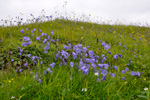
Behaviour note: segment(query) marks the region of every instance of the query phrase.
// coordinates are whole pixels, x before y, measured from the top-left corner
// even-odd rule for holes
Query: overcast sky
[[[0,0],[0,19],[7,19],[17,16],[21,16],[25,19],[30,18],[30,13],[31,13],[36,16],[40,15],[40,14],[43,8],[46,12],[45,15],[54,15],[56,11],[63,14],[67,13],[67,16],[73,16],[73,11],[76,15],[76,17],[83,15],[89,16],[87,15],[91,14],[91,20],[93,21],[100,20],[98,21],[103,21],[112,20],[112,23],[116,22],[117,18],[118,19],[124,24],[138,23],[139,22],[143,24],[141,25],[146,25],[146,21],[150,26],[150,0]],[[67,3],[65,7],[63,7],[65,1],[67,1]],[[20,13],[20,12],[24,14],[22,16]]]

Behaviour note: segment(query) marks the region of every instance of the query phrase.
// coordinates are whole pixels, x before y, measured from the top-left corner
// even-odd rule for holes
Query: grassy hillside
[[[0,97],[3,100],[8,100],[12,98],[22,100],[37,100],[60,99],[97,99],[120,100],[140,99],[138,100],[150,99],[149,85],[150,73],[150,28],[144,27],[131,26],[115,25],[97,25],[99,24],[81,22],[57,19],[57,20],[47,22],[33,23],[28,25],[18,26],[4,27],[0,27],[0,87]]]

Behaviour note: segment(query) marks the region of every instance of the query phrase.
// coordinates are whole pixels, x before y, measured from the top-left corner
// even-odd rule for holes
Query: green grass
[[[131,26],[115,25],[100,25],[92,23],[78,22],[58,19],[50,22],[43,22],[39,24],[35,23],[27,25],[21,26],[4,27],[0,27],[0,70],[0,100],[9,100],[13,95],[15,100],[43,100],[60,99],[64,100],[69,99],[95,99],[100,100],[104,99],[111,100],[131,100],[135,99],[142,100],[150,100],[150,90],[145,91],[144,88],[146,87],[150,89],[150,61],[150,28],[146,27]],[[117,71],[109,69],[108,74],[106,81],[102,81],[97,82],[97,76],[94,75],[94,72],[91,68],[88,75],[83,74],[82,71],[78,70],[76,65],[72,68],[70,68],[69,63],[71,61],[78,62],[80,59],[74,60],[71,55],[69,59],[66,66],[64,65],[60,66],[61,60],[56,60],[55,56],[57,52],[63,49],[63,45],[66,45],[70,42],[74,46],[81,42],[83,46],[90,46],[89,50],[93,50],[96,55],[100,56],[103,54],[108,57],[108,60],[104,63],[108,63],[113,66],[115,65],[119,67]],[[42,33],[37,30],[42,29],[42,32],[46,33],[51,36],[51,39],[59,39],[59,42],[50,42],[50,48],[46,54],[45,54],[43,49],[45,45],[41,42],[36,41],[36,37]],[[32,42],[30,46],[24,47],[21,46],[24,36],[29,36]],[[34,65],[30,59],[26,55],[30,53],[35,56],[42,57],[38,60],[37,65]],[[52,62],[56,63],[55,67],[50,69],[54,72],[43,75],[43,70],[46,70]],[[105,50],[100,41],[105,41],[110,47],[109,51],[113,54],[109,55],[107,50]],[[131,76],[130,73],[131,71],[142,72],[141,77],[135,76]],[[122,58],[118,58],[117,60],[113,59],[113,55],[122,53]],[[128,67],[130,71],[125,73],[125,75],[121,75],[120,71],[126,69],[124,68]],[[23,72],[17,73],[14,71],[19,67],[17,66],[22,66]],[[22,57],[18,56],[19,52],[18,47],[20,47],[23,49],[23,53]],[[41,84],[34,78],[36,72],[38,73]],[[109,76],[110,72],[117,74],[113,79],[110,75]],[[35,35],[33,37],[31,31],[34,27],[36,30],[33,34]],[[25,30],[24,34],[20,33],[21,28]],[[23,67],[25,62],[29,62],[28,63],[27,67]],[[130,60],[134,61],[129,66],[125,65],[130,63]],[[87,89],[87,91],[82,91],[83,87]],[[51,31],[53,31],[55,35],[51,35]],[[123,76],[125,76],[126,80],[122,80]],[[11,62],[11,58],[15,60],[14,62]],[[126,49],[122,46],[124,45],[128,48]],[[40,61],[44,61],[41,66]],[[26,31],[26,27],[30,30]],[[44,40],[44,36],[40,39]],[[119,42],[121,42],[121,46],[119,46]],[[102,76],[100,75],[100,81]],[[70,50],[70,55],[72,50]]]

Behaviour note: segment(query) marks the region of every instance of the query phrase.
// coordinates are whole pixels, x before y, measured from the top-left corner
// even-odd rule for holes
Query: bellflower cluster
[[[43,44],[46,44],[47,40],[46,37],[43,42]]]
[[[31,44],[30,38],[25,36],[24,38],[23,36],[23,41],[26,41],[22,43],[22,46],[26,47],[26,46]]]
[[[83,53],[86,53],[87,49],[88,48],[84,47],[82,49]]]
[[[47,68],[47,71],[51,73],[54,72],[49,68]]]
[[[107,50],[111,47],[109,45],[105,43],[105,42],[104,40],[101,44],[101,46],[104,46],[104,49]]]
[[[69,55],[69,53],[63,50],[61,50],[61,55],[66,59],[68,59]]]
[[[35,64],[37,62],[34,62],[40,58],[37,56],[32,56],[31,59]]]
[[[99,81],[101,78],[101,81],[107,80],[106,79],[108,75],[109,74],[113,79],[116,75],[117,70],[119,70],[120,68],[116,67],[118,66],[111,67],[113,66],[112,63],[106,63],[109,56],[107,55],[112,54],[109,50],[106,55],[105,53],[100,56],[100,53],[98,57],[96,54],[98,53],[91,50],[87,50],[90,48],[85,46],[80,43],[74,46],[73,47],[69,41],[68,45],[64,45],[64,50],[61,50],[57,52],[56,56],[56,60],[57,60],[61,61],[59,63],[61,66],[62,64],[67,65],[67,64],[71,67],[69,68],[77,67],[80,72],[80,69],[82,73],[88,75],[88,74],[90,70],[94,70],[94,72],[97,77],[97,81]],[[43,33],[39,36],[35,38],[37,39],[35,40],[40,41],[41,38],[42,40],[41,36],[44,36],[43,44],[47,45],[44,48],[44,53],[47,53],[47,51],[50,47],[50,42],[55,42],[55,40],[51,39],[52,38],[45,33]],[[47,69],[43,71],[43,74],[51,73],[54,72],[50,69],[53,69],[55,67],[56,63],[54,62],[52,62]],[[27,45],[31,44],[30,42],[30,38],[25,36],[24,38],[23,36],[23,42],[22,46],[26,47]],[[36,64],[37,64],[36,58],[37,59],[39,59],[40,58],[36,56],[32,56],[31,58],[31,54],[26,55]],[[104,46],[104,50],[108,50],[110,49],[110,46],[103,41],[101,44],[101,46]],[[122,70],[119,72],[124,75],[128,73],[129,69],[127,66],[125,69],[121,69]],[[131,71],[131,75],[134,76],[140,76],[140,72],[137,72]],[[120,54],[115,54],[114,56],[113,54],[113,59],[117,59],[123,56]],[[54,35],[54,32],[52,31],[51,30],[51,34]],[[123,75],[122,79],[123,80],[125,80],[125,78]],[[110,71],[109,69],[114,70],[111,72],[107,72]],[[27,66],[27,63],[25,63],[24,66]],[[119,46],[121,46],[121,44],[119,41]],[[42,60],[40,63],[41,64],[43,64]],[[111,73],[114,71],[116,73]],[[126,49],[125,45],[123,45]],[[131,60],[130,63],[132,63]],[[72,58],[74,59],[71,59]],[[100,74],[102,75],[99,75]]]
[[[77,53],[73,52],[72,53],[73,59],[76,59],[78,55]]]
[[[50,44],[48,41],[47,44],[44,48],[44,53],[47,53],[48,48],[49,50]]]
[[[140,76],[140,72],[137,72],[131,71],[131,75],[134,76]]]
[[[89,71],[90,70],[94,70],[94,72],[97,77],[97,81],[99,81],[100,80],[100,76],[103,76],[101,77],[101,81],[105,81],[109,73],[111,77],[114,78],[116,74],[115,73],[117,72],[119,72],[115,70],[118,70],[121,68],[119,68],[116,66],[115,65],[113,69],[112,66],[110,63],[106,63],[109,56],[106,55],[111,54],[112,54],[109,50],[108,53],[108,54],[103,53],[100,57],[96,55],[97,53],[92,50],[88,50],[89,48],[89,46],[85,46],[80,43],[74,46],[73,47],[69,41],[68,45],[64,45],[64,50],[62,50],[58,51],[56,55],[56,59],[60,61],[60,65],[64,64],[65,65],[69,64],[71,69],[72,68],[75,67],[75,66],[85,74],[88,75]],[[55,40],[51,39],[55,36],[48,36],[48,34],[42,32],[37,38],[36,36],[36,40],[39,41],[43,38],[41,37],[44,36],[44,40],[42,40],[43,44],[47,45],[44,48],[44,53],[47,53],[47,51],[50,47],[50,42],[55,42]],[[55,62],[52,62],[47,69],[43,71],[43,74],[51,73],[54,72],[50,69],[53,69],[55,66],[56,65]],[[23,36],[23,41],[22,46],[26,47],[26,46],[31,44],[30,38],[26,36],[24,38]],[[37,62],[36,60],[40,58],[36,56],[32,56],[31,58],[31,54],[27,54],[27,56],[35,63],[33,64],[37,64]],[[108,50],[110,49],[110,46],[103,41],[102,40],[101,46],[104,46],[104,50]],[[121,69],[121,75],[122,74],[124,75],[128,73],[129,69],[127,66],[125,69]],[[140,72],[137,72],[131,71],[131,75],[134,76],[140,76]],[[117,59],[122,57],[122,55],[120,54],[116,54],[114,55],[113,55],[113,59]],[[109,69],[114,70],[116,72],[114,73],[109,72],[108,73]],[[24,29],[23,29],[19,31],[22,33],[24,33]],[[51,35],[54,35],[54,32],[52,31],[50,31]],[[35,27],[31,32],[32,34],[35,30],[36,31]],[[23,50],[22,51],[20,47],[20,54],[22,54]],[[29,63],[24,63],[24,66],[27,66],[28,64]],[[41,83],[41,79],[38,79],[39,83]],[[123,75],[122,79],[123,80],[125,80],[125,78]],[[11,59],[11,63],[12,62],[15,60]],[[43,61],[41,61],[40,64],[43,64]],[[119,46],[121,46],[121,44],[119,41]],[[124,44],[123,47],[127,48]],[[132,61],[129,62],[132,63]],[[72,58],[74,59],[69,59]],[[58,42],[58,39],[57,40]],[[99,75],[100,74],[102,75]]]
[[[54,61],[51,65],[50,63],[49,66],[51,66],[53,69],[55,65]]]
[[[88,53],[90,57],[90,58],[94,58],[94,52],[91,50],[89,50]]]
[[[47,36],[47,34],[46,33],[42,33],[41,36]]]
[[[21,56],[23,51],[19,46],[18,48],[20,52],[19,55]]]
[[[33,30],[30,32],[32,33],[36,31],[36,29],[34,27]]]

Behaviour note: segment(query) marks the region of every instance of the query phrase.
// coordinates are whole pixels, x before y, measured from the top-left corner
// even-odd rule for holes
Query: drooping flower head
[[[108,75],[107,74],[107,70],[103,69],[102,70],[101,74],[104,76]]]
[[[77,48],[76,51],[77,54],[81,53],[81,49],[79,48]]]
[[[43,74],[47,74],[47,71],[45,70],[44,69]]]
[[[99,66],[102,70],[103,64],[98,64],[98,68]]]
[[[76,59],[78,54],[77,54],[74,52],[72,52],[73,59]]]
[[[24,33],[24,29],[21,29],[20,32],[23,33]]]
[[[39,41],[40,41],[40,37],[36,37],[36,40]]]
[[[26,55],[29,57],[31,57],[31,54]]]
[[[89,59],[89,62],[93,64],[94,62],[95,64],[95,60],[96,59],[93,58]]]
[[[115,77],[115,73],[111,73],[110,75],[114,78]]]
[[[122,69],[121,74],[125,74],[125,70],[123,70]]]
[[[120,57],[122,57],[122,55],[120,54],[117,55]]]
[[[24,47],[26,47],[28,44],[29,43],[23,42],[22,45]]]
[[[69,55],[69,53],[63,50],[61,52],[62,57],[63,55],[65,59],[68,59]]]
[[[14,59],[11,59],[11,62],[14,62]]]
[[[112,52],[108,51],[109,54],[112,54],[110,53]]]
[[[104,44],[104,49],[107,50],[111,47],[107,44],[105,46]]]
[[[47,68],[47,72],[48,70],[51,74],[53,72],[53,70],[52,72],[50,68]]]
[[[126,66],[125,71],[128,72],[129,70],[128,66],[127,68]]]
[[[68,49],[71,49],[72,46],[71,43],[68,43]]]
[[[131,75],[134,76],[140,76],[140,72],[137,72],[131,71]]]
[[[92,63],[91,66],[95,71],[96,69],[96,65]]]
[[[49,41],[51,37],[49,36],[47,38]]]
[[[90,57],[93,58],[94,56],[94,52],[92,50],[88,50],[90,51],[88,52]]]
[[[25,63],[24,65],[26,68],[27,64],[27,63]]]
[[[114,59],[118,59],[118,55],[117,54],[113,56]]]
[[[105,46],[107,44],[103,41],[101,45],[101,46]]]
[[[121,46],[121,43],[119,41],[119,46]]]
[[[43,61],[41,61],[40,63],[42,66],[43,62]]]
[[[30,41],[26,43],[28,44],[26,45],[29,45],[33,42]]]
[[[55,64],[54,62],[52,64],[48,64],[53,68],[54,68]]]
[[[125,77],[123,75],[122,80],[125,80]]]
[[[82,44],[78,44],[78,48],[81,48],[82,46]]]
[[[54,35],[54,33],[55,32],[51,31],[51,34]]]
[[[23,41],[27,41],[26,42],[30,41],[30,38],[25,36],[24,38],[23,36]]]
[[[119,68],[116,66],[114,66],[114,69],[117,70]]]
[[[43,44],[46,44],[47,40],[46,37],[43,42]]]
[[[73,68],[74,63],[72,62],[70,62],[70,67]]]
[[[109,65],[107,64],[103,64],[104,68],[107,69],[108,69]]]
[[[86,54],[87,49],[88,48],[84,47],[82,49],[84,54],[85,52]]]

